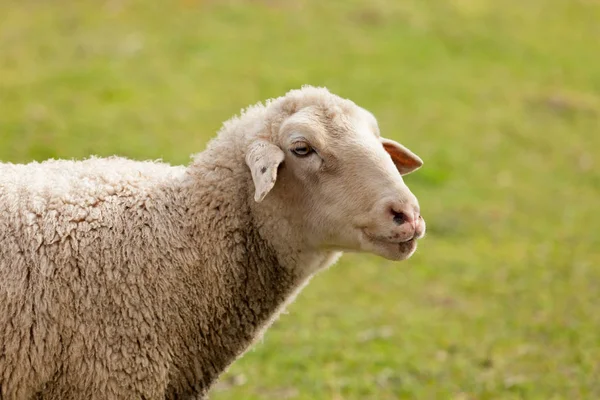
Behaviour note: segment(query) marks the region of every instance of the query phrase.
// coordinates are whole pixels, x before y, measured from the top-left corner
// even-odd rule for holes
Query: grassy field
[[[213,393],[213,399],[599,399],[600,389],[600,3],[596,0],[386,0],[126,1],[0,0],[0,159],[12,162],[118,154],[141,159],[161,158],[174,163],[187,163],[191,152],[201,151],[223,122],[246,106],[304,84],[323,85],[371,110],[379,119],[383,134],[404,143],[426,161],[423,169],[405,180],[419,198],[430,232],[411,261],[395,263],[368,255],[346,255],[339,264],[317,276],[256,348],[235,364]]]

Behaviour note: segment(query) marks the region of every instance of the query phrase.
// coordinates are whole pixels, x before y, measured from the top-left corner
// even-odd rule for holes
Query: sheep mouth
[[[363,235],[367,241],[375,252],[378,253],[387,258],[398,260],[409,258],[413,254],[416,249],[419,236],[415,235],[405,240],[391,240],[387,238],[370,234],[363,230]]]
[[[371,241],[376,242],[383,243],[391,245],[400,245],[409,244],[415,241],[421,237],[416,233],[410,237],[406,239],[397,239],[395,240],[384,236],[380,236],[371,234],[365,230],[363,230],[363,234]]]
[[[403,241],[391,241],[383,239],[371,239],[372,241],[377,242],[384,245],[393,246],[398,246],[401,250],[403,249],[407,249],[412,248],[415,243],[416,245],[417,238],[413,236],[413,237],[407,240]]]

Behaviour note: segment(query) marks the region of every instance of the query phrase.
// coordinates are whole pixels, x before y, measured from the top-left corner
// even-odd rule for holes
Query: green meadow
[[[213,392],[212,399],[382,399],[600,399],[600,3],[596,0],[320,0],[140,1],[0,0],[0,160],[12,162],[118,154],[138,159],[161,159],[178,164],[190,162],[190,154],[201,151],[223,122],[247,106],[306,84],[325,86],[375,113],[383,135],[405,144],[426,162],[422,169],[404,179],[420,200],[429,231],[411,260],[397,263],[369,255],[346,254],[337,265],[319,274],[252,350],[232,366]]]

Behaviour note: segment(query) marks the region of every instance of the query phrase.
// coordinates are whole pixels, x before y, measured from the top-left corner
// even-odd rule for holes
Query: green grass
[[[425,160],[424,169],[405,178],[419,199],[430,231],[412,260],[397,264],[369,255],[346,255],[338,265],[318,275],[263,339],[232,368],[214,393],[213,399],[600,399],[600,2],[593,0],[478,0],[226,1],[59,1],[0,1],[0,160],[22,162],[36,159],[119,154],[142,159],[162,158],[173,163],[187,163],[191,152],[201,151],[223,122],[245,106],[305,84],[323,85],[375,112],[384,134],[407,145]]]

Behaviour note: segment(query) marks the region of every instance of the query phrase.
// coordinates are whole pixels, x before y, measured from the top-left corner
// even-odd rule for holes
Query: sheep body
[[[69,161],[49,161],[24,165],[0,164],[0,390],[4,400],[38,398],[49,399],[202,398],[222,371],[245,350],[307,279],[281,266],[275,253],[260,237],[250,218],[250,206],[244,194],[247,175],[234,156],[223,157],[222,143],[214,142],[211,148],[197,156],[191,168],[175,167],[160,162],[139,162],[117,157]]]
[[[119,158],[78,161],[52,161],[22,165],[1,164],[0,169],[0,325],[0,383],[4,399],[25,399],[40,395],[44,398],[116,398],[137,397],[156,398],[167,381],[169,355],[163,343],[169,318],[163,306],[168,300],[175,269],[185,255],[156,250],[161,244],[170,245],[174,239],[181,246],[187,242],[175,228],[165,224],[178,221],[163,207],[178,205],[173,183],[181,181],[185,170],[151,162],[136,162]]]

